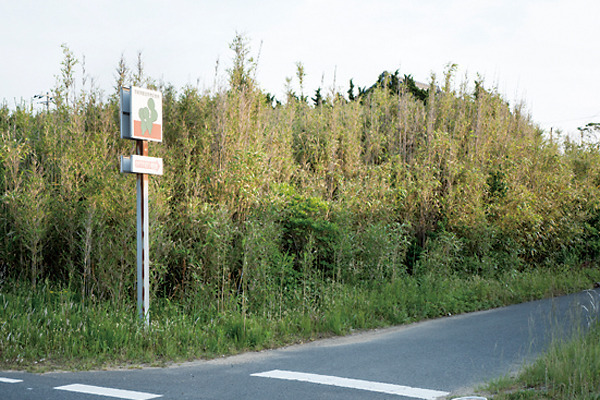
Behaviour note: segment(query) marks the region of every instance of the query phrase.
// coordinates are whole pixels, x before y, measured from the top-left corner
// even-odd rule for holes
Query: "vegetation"
[[[521,274],[508,274],[499,279],[446,277],[430,275],[404,278],[381,283],[376,289],[366,287],[327,283],[317,279],[308,281],[305,288],[299,287],[293,293],[297,300],[284,308],[276,302],[263,306],[260,312],[245,311],[241,303],[221,305],[216,300],[207,305],[202,295],[193,298],[173,300],[162,298],[153,299],[151,306],[151,325],[145,329],[137,317],[135,302],[82,301],[80,294],[67,288],[59,290],[46,283],[38,285],[38,289],[31,292],[29,284],[17,285],[0,295],[0,309],[3,317],[1,342],[0,367],[42,371],[59,368],[82,369],[129,365],[163,365],[173,362],[220,356],[250,350],[259,350],[334,335],[341,335],[360,330],[376,328],[484,309],[580,290],[588,285],[588,277],[581,273],[566,279],[548,271],[534,271]],[[273,297],[281,296],[282,292],[274,292]],[[314,300],[302,300],[303,295]]]
[[[549,141],[519,105],[512,107],[482,82],[454,84],[455,66],[449,65],[441,83],[432,75],[428,90],[418,87],[410,75],[382,73],[376,84],[355,94],[352,82],[346,97],[334,87],[328,94],[319,89],[311,100],[303,92],[304,67],[297,63],[298,96],[289,79],[287,96],[281,103],[260,88],[254,77],[255,64],[246,39],[237,35],[231,46],[234,56],[227,87],[204,91],[191,86],[180,89],[145,77],[141,55],[133,71],[122,58],[116,69],[116,87],[130,84],[162,90],[164,143],[150,145],[150,155],[164,158],[165,175],[150,179],[151,285],[151,329],[135,329],[135,185],[131,176],[119,174],[119,156],[133,154],[133,143],[119,138],[118,91],[105,96],[84,73],[78,86],[77,60],[67,46],[52,97],[54,104],[37,113],[30,106],[0,107],[0,281],[0,364],[9,367],[82,361],[84,367],[95,354],[99,363],[132,360],[139,362],[205,356],[238,349],[270,347],[277,343],[483,308],[583,288],[598,280],[600,152],[595,144]]]
[[[527,400],[531,399],[548,400],[552,399],[561,400],[572,400],[576,399],[587,400],[598,399],[600,395],[600,322],[597,317],[597,312],[600,305],[597,297],[592,297],[590,304],[583,306],[593,312],[587,322],[587,330],[579,329],[575,336],[571,338],[558,337],[551,348],[541,357],[532,364],[525,367],[523,371],[516,377],[503,378],[490,384],[488,389],[495,400]]]

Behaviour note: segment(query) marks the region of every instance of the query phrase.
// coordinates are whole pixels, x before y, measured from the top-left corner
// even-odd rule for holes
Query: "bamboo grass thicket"
[[[319,304],[322,285],[366,285],[407,275],[430,274],[493,277],[508,272],[562,265],[595,267],[599,250],[598,149],[594,144],[549,141],[521,107],[508,104],[496,90],[485,87],[484,82],[454,84],[456,66],[448,65],[441,88],[433,75],[426,96],[389,74],[372,87],[348,98],[334,90],[312,103],[304,92],[302,63],[297,64],[300,94],[295,93],[290,82],[286,101],[278,103],[256,83],[249,42],[237,35],[231,46],[235,56],[226,87],[205,92],[191,85],[180,89],[144,76],[141,54],[134,72],[128,69],[123,56],[117,65],[117,84],[145,84],[163,92],[164,144],[151,148],[152,155],[165,159],[165,175],[152,181],[151,209],[152,295],[165,298],[203,298],[223,312],[241,305],[245,311],[276,315],[300,301],[306,311]],[[83,297],[121,301],[133,298],[135,194],[130,178],[119,173],[118,158],[132,149],[119,138],[117,95],[104,96],[84,74],[80,91],[75,93],[78,62],[67,47],[54,95],[55,106],[40,112],[28,106],[0,107],[0,157],[1,221],[0,261],[8,266],[10,280],[27,278],[33,286],[44,280],[76,287]]]

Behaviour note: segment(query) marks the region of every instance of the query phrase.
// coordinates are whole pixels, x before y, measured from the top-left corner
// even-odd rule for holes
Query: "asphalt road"
[[[493,310],[443,318],[397,327],[298,345],[276,350],[254,353],[208,361],[201,361],[164,368],[36,374],[0,370],[0,399],[90,399],[231,399],[432,399],[448,393],[467,394],[471,387],[517,370],[547,347],[553,337],[567,335],[576,327],[586,325],[589,317],[583,305],[589,310],[592,299],[600,304],[600,291],[596,290],[558,298],[521,304]]]

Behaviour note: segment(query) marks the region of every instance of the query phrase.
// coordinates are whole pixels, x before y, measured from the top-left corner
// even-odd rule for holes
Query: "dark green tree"
[[[428,89],[423,89],[418,87],[412,75],[406,75],[405,73],[402,83],[407,90],[417,99],[421,101],[426,102],[428,97]]]
[[[352,79],[350,79],[349,86],[349,90],[347,91],[348,95],[348,99],[351,101],[355,101],[354,88],[355,87]]]
[[[321,94],[321,88],[319,87],[315,92],[315,97],[311,98],[311,100],[313,100],[315,107],[318,107],[323,105],[324,100]]]

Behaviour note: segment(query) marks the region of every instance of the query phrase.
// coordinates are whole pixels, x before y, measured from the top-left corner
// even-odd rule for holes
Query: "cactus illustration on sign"
[[[139,111],[139,115],[141,122],[141,130],[143,136],[148,130],[148,135],[150,136],[152,132],[153,123],[158,120],[158,113],[155,108],[155,104],[153,98],[149,98],[147,103],[148,107],[140,108]]]

